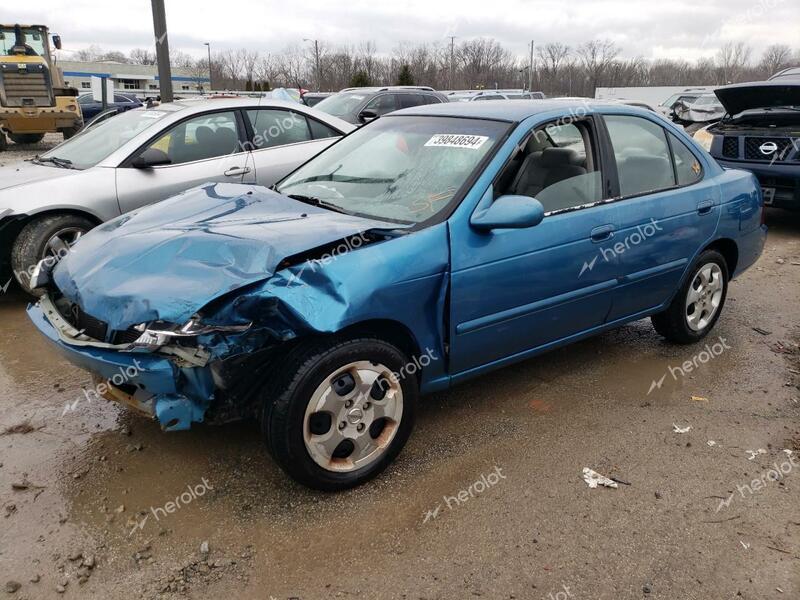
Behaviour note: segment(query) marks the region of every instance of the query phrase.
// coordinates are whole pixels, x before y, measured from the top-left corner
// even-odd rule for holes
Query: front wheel
[[[721,313],[727,294],[729,275],[726,259],[716,250],[705,250],[692,265],[691,276],[686,280],[668,308],[663,312],[652,316],[651,320],[657,332],[669,341],[680,344],[694,343],[704,338],[713,328]]]
[[[408,375],[408,360],[400,350],[388,343],[372,338],[361,338],[345,341],[304,345],[295,350],[275,373],[280,378],[263,398],[262,425],[272,455],[284,471],[303,485],[325,491],[336,491],[356,486],[378,475],[401,451],[412,431],[419,391],[416,375]]]
[[[22,289],[31,295],[35,295],[30,286],[30,278],[36,265],[43,259],[50,258],[54,264],[61,260],[69,252],[69,248],[85,233],[92,229],[95,224],[88,219],[77,215],[63,214],[56,214],[35,219],[23,227],[12,245],[11,254],[11,263],[15,277]]]

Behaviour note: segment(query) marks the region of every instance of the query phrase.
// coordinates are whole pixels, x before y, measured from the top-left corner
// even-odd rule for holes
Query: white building
[[[156,65],[139,65],[111,62],[80,62],[59,60],[56,65],[63,70],[66,86],[76,88],[81,92],[91,90],[91,77],[108,78],[112,80],[116,90],[123,91],[145,97],[158,95],[159,91],[158,71]],[[209,82],[208,73],[201,76],[193,69],[171,68],[174,95],[193,95],[209,89]]]

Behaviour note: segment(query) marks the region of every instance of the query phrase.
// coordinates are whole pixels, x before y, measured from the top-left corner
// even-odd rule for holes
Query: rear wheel
[[[77,134],[81,129],[80,125],[75,127],[65,128],[61,130],[64,140],[68,140]]]
[[[55,262],[59,261],[69,252],[69,248],[85,233],[92,229],[96,225],[91,221],[83,216],[62,214],[41,217],[30,222],[19,233],[12,246],[11,255],[11,263],[15,277],[24,291],[35,295],[30,288],[30,276],[35,266],[42,260],[49,257]]]
[[[418,382],[415,376],[397,377],[394,373],[404,373],[408,360],[399,349],[383,341],[369,337],[337,342],[318,342],[298,347],[275,372],[278,378],[263,400],[262,425],[272,455],[284,471],[297,481],[309,487],[325,491],[337,491],[361,484],[376,476],[398,455],[410,435],[414,422],[418,392]]]
[[[36,144],[40,142],[44,139],[44,134],[16,134],[12,133],[8,135],[12,141],[17,144]]]
[[[706,336],[713,328],[721,313],[727,294],[729,274],[725,258],[716,250],[707,250],[700,255],[692,267],[691,274],[674,298],[668,309],[661,313],[654,315],[651,319],[656,331],[671,342],[682,344],[697,342]]]
[[[7,150],[8,143],[7,140],[6,136],[1,130],[0,133],[0,152]]]

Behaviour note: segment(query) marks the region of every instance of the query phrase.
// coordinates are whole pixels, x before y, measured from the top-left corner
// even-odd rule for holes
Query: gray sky
[[[770,44],[783,43],[800,50],[800,0],[665,0],[641,2],[616,0],[574,0],[570,2],[543,0],[398,0],[393,2],[370,0],[301,0],[227,0],[215,3],[189,0],[166,0],[170,46],[198,57],[205,53],[203,42],[210,41],[214,50],[244,47],[275,53],[291,43],[303,44],[302,38],[318,38],[332,46],[374,40],[379,53],[388,53],[400,42],[445,42],[450,34],[462,39],[481,36],[494,37],[519,56],[526,56],[528,40],[534,39],[537,45],[557,40],[574,46],[590,38],[610,38],[622,48],[624,57],[695,59],[714,54],[723,42],[743,40],[753,48],[755,58]],[[64,38],[63,59],[69,59],[69,52],[95,44],[109,50],[127,51],[136,47],[153,48],[152,19],[149,1],[113,2],[95,0],[36,0],[34,9],[20,4],[12,17],[22,22],[47,24]]]

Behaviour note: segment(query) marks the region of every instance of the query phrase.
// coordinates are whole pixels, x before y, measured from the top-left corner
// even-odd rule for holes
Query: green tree
[[[262,91],[268,92],[271,91],[271,86],[269,81],[265,81],[263,82],[262,83]]]
[[[406,86],[411,86],[415,85],[412,73],[408,64],[403,64],[399,72],[397,81],[397,85]]]
[[[254,91],[259,92],[263,91],[262,90],[261,83],[257,81],[256,81],[254,85]]]
[[[253,86],[251,81],[249,79],[246,83],[245,87],[245,91],[253,91]]]
[[[362,70],[358,70],[352,77],[350,83],[350,87],[367,87],[371,85],[370,79],[366,72]]]

